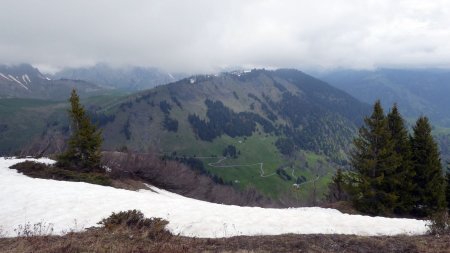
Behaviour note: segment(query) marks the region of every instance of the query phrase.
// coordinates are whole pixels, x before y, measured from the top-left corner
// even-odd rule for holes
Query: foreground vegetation
[[[437,145],[431,134],[431,125],[426,117],[420,117],[413,128],[413,133],[409,135],[404,122],[395,105],[388,115],[384,114],[380,101],[376,101],[372,115],[365,119],[365,125],[360,128],[359,134],[354,141],[354,149],[351,155],[351,162],[353,170],[342,172],[340,169],[334,179],[334,184],[330,188],[330,195],[334,196],[337,200],[348,199],[352,201],[356,209],[364,213],[375,215],[411,215],[415,217],[443,216],[447,212],[446,191],[448,183],[444,176]],[[448,229],[444,222],[442,229]],[[446,221],[446,216],[441,219]]]
[[[112,186],[112,181],[108,176],[103,173],[93,172],[83,172],[67,169],[61,168],[56,166],[39,163],[31,161],[26,161],[12,166],[11,165],[11,169],[16,169],[18,172],[30,177],[37,178],[57,180],[65,181],[80,182],[84,182],[88,183],[101,185],[106,186]]]
[[[80,233],[73,233],[63,236],[51,236],[24,238],[8,238],[0,239],[0,251],[12,253],[19,252],[52,252],[56,253],[63,252],[143,252],[171,252],[175,253],[180,252],[285,252],[360,252],[368,253],[391,252],[403,252],[414,253],[418,252],[429,253],[446,253],[450,247],[450,236],[437,237],[428,235],[420,236],[367,237],[348,235],[297,235],[261,236],[241,236],[229,238],[213,239],[191,238],[174,236],[167,240],[160,241],[147,238],[135,237],[133,233],[123,231],[112,234],[103,229],[96,229]]]

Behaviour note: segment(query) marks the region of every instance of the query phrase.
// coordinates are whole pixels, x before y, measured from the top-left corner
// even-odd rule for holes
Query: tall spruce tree
[[[100,160],[101,158],[100,149],[102,142],[101,131],[96,128],[91,122],[79,100],[79,96],[77,94],[75,89],[73,89],[69,100],[71,107],[68,112],[71,122],[71,128],[72,134],[69,140],[67,149],[63,154],[58,157],[58,166],[87,171],[92,171],[100,169]]]
[[[401,160],[394,150],[395,145],[392,139],[388,124],[388,120],[384,114],[380,101],[376,101],[372,115],[364,119],[365,125],[360,128],[358,137],[354,139],[354,149],[351,155],[351,164],[355,170],[357,183],[355,189],[351,192],[355,207],[361,211],[372,214],[389,214],[393,212],[396,203],[399,197],[395,190],[396,178],[391,176],[396,173],[396,168],[398,168]]]
[[[450,169],[448,168],[447,167],[446,178],[446,195],[447,207],[450,214]]]
[[[414,206],[415,200],[414,194],[413,192],[415,187],[414,178],[415,173],[412,164],[412,155],[410,141],[407,129],[406,130],[405,124],[396,104],[395,103],[387,116],[389,129],[394,143],[394,149],[400,160],[398,167],[396,167],[391,179],[394,184],[394,190],[399,197],[395,206],[394,212],[400,214],[407,214],[411,212]]]
[[[436,212],[442,211],[446,208],[445,189],[445,180],[439,155],[438,147],[431,134],[431,127],[428,118],[422,116],[417,121],[413,129],[413,135],[411,139],[413,168],[415,172],[414,180],[416,184],[414,192],[417,198],[414,214],[421,216],[428,216]]]

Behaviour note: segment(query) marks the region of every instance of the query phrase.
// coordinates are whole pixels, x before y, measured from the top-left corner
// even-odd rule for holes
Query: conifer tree
[[[400,159],[399,166],[394,169],[396,169],[391,179],[394,184],[394,190],[399,197],[395,207],[395,212],[401,214],[406,214],[411,212],[413,208],[415,200],[413,192],[415,186],[414,183],[414,172],[411,159],[412,157],[410,141],[407,129],[406,129],[404,121],[399,112],[396,104],[394,104],[389,114],[387,115],[389,128],[394,144],[394,150]]]
[[[349,195],[351,191],[351,184],[353,181],[353,175],[354,175],[351,171],[345,170],[338,168],[336,172],[328,186],[328,192],[325,196],[326,198],[329,202],[344,201],[348,201],[350,197]]]
[[[355,189],[351,192],[355,206],[361,211],[372,214],[387,214],[392,213],[398,198],[394,185],[396,179],[392,177],[400,163],[400,159],[394,150],[394,145],[388,125],[388,121],[383,111],[380,101],[376,101],[372,115],[364,120],[365,126],[361,127],[359,131],[359,135],[354,141],[354,149],[351,155],[351,163],[356,172],[357,178],[357,183]]]
[[[97,170],[100,168],[100,160],[101,158],[100,149],[102,142],[101,131],[97,129],[95,125],[92,124],[83,107],[79,101],[79,97],[77,94],[75,89],[73,89],[69,100],[71,107],[68,112],[71,122],[71,128],[72,134],[69,140],[67,149],[63,154],[58,157],[58,166],[78,169],[90,171]]]
[[[413,135],[411,139],[413,168],[415,172],[414,180],[416,184],[414,192],[417,198],[414,213],[420,216],[428,216],[434,213],[444,210],[446,206],[445,191],[445,179],[443,175],[442,166],[440,161],[438,147],[431,134],[431,127],[427,117],[420,117],[417,121],[413,129]]]
[[[446,175],[446,198],[448,211],[450,212],[450,170],[448,167]]]

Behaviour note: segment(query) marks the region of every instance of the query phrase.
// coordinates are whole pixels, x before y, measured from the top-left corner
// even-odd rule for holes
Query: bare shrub
[[[54,230],[53,225],[52,223],[40,222],[33,224],[29,223],[31,222],[26,222],[26,223],[22,225],[18,225],[18,227],[13,231],[16,233],[17,237],[28,237],[43,236],[47,236],[52,235],[52,234]]]
[[[445,210],[434,213],[430,218],[430,222],[428,225],[429,229],[429,233],[433,235],[441,235],[446,234],[450,235],[450,219],[449,214],[446,209]]]
[[[103,164],[112,169],[110,176],[114,178],[121,179],[129,178],[143,180],[148,183],[157,187],[164,189],[189,197],[216,203],[230,204],[246,206],[280,207],[280,203],[275,203],[262,195],[254,189],[248,189],[244,191],[238,191],[233,186],[217,184],[209,177],[198,173],[187,166],[175,161],[163,160],[155,153],[138,154],[134,153],[108,152],[102,152]]]
[[[159,218],[145,218],[142,212],[137,210],[130,210],[126,211],[122,211],[117,213],[112,213],[109,217],[102,220],[97,224],[102,225],[108,230],[130,230],[139,232],[145,235],[145,237],[152,239],[156,239],[160,240],[164,238],[170,238],[171,234],[166,230],[166,226],[169,222],[163,219]]]
[[[62,133],[60,131],[56,131],[51,129],[47,129],[43,135],[37,137],[31,140],[29,144],[22,149],[19,154],[21,156],[32,156],[36,157],[49,156],[49,155],[62,153],[66,147],[66,141],[67,137]]]

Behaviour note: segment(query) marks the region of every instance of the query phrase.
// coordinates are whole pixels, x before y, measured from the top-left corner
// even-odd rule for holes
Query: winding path
[[[265,163],[261,162],[252,164],[237,164],[223,165],[221,164],[229,158],[225,157],[209,156],[200,157],[194,157],[192,158],[203,159],[219,159],[215,162],[213,162],[206,164],[214,168],[229,168],[244,167],[248,167],[259,166],[260,172],[260,177],[264,178],[276,175],[276,172],[271,173],[266,175],[264,169],[263,170],[264,164]],[[299,184],[293,184],[294,186],[298,188],[302,185],[315,182],[319,180],[322,176],[317,175],[315,178],[301,183]],[[293,167],[292,170],[291,174],[293,178],[297,178],[294,174],[295,169]],[[282,170],[286,170],[289,166],[285,166]]]
[[[248,167],[259,166],[260,172],[260,176],[264,178],[264,177],[268,177],[272,176],[276,174],[275,172],[270,174],[266,175],[263,168],[264,167],[264,163],[262,162],[251,164],[243,164],[223,165],[219,165],[227,159],[227,157],[222,157],[217,161],[212,163],[208,163],[208,167],[209,166],[216,168],[223,168],[242,167]],[[216,157],[196,157],[199,158],[206,158],[204,159],[211,158],[218,158]]]
[[[299,184],[294,184],[294,186],[298,188],[303,185],[305,184],[312,183],[313,183],[319,180],[320,178],[320,176],[318,175],[315,176],[317,177],[308,181],[303,182]]]

